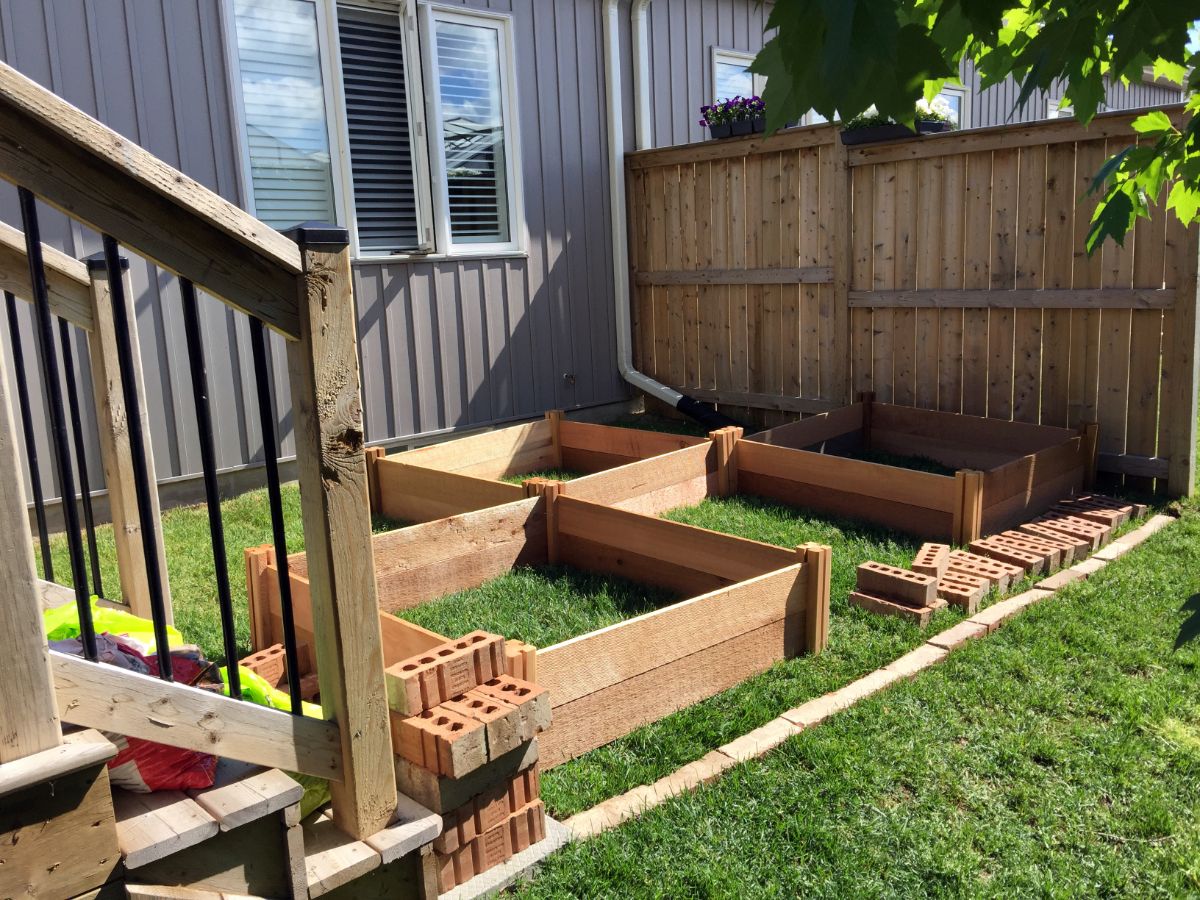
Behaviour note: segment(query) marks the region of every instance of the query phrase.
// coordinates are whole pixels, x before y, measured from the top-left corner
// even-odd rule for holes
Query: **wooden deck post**
[[[122,594],[134,615],[150,618],[148,579],[130,450],[128,426],[118,360],[112,300],[103,253],[86,259],[90,282],[92,327],[88,334],[91,369],[101,457],[109,500]],[[139,342],[136,327],[129,329],[135,369],[126,375],[133,380],[142,403],[141,418],[148,473],[155,480]],[[171,599],[156,487],[150,491],[152,507],[150,518],[159,530],[157,542],[161,588],[168,624],[173,620]],[[129,280],[127,260],[123,260],[123,276],[126,281],[125,300],[128,305],[128,321],[134,324],[133,293]]]
[[[0,703],[0,764],[59,746],[62,738],[47,645],[42,625],[41,606],[33,554],[19,448],[20,439],[14,425],[6,369],[0,365],[0,473],[0,545],[0,635],[0,681],[4,686],[4,701]]]
[[[378,832],[391,822],[397,805],[372,543],[360,391],[355,312],[347,230],[310,223],[288,232],[300,247],[302,272],[297,281],[299,339],[287,344],[295,430],[295,437],[321,699],[339,728],[344,780],[331,783],[334,823],[358,840]]]
[[[1164,349],[1164,367],[1167,393],[1162,414],[1169,418],[1169,463],[1167,483],[1168,495],[1175,497],[1191,496],[1196,489],[1197,395],[1200,378],[1200,317],[1197,313],[1198,269],[1200,262],[1200,230],[1195,225],[1185,228],[1174,221],[1169,224],[1168,233],[1182,231],[1177,246],[1168,245],[1167,252],[1176,256],[1174,263],[1177,278],[1173,338]]]
[[[830,613],[832,548],[814,542],[798,546],[797,551],[806,566],[806,602],[805,648],[811,655],[821,653],[828,645]]]

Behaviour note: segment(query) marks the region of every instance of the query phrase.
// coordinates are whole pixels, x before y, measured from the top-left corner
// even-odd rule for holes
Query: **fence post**
[[[146,618],[151,616],[147,573],[129,442],[128,426],[117,351],[113,304],[103,252],[85,259],[89,273],[93,324],[88,334],[90,361],[102,463],[109,500],[122,594],[134,614]],[[173,619],[164,543],[159,530],[158,541],[161,589],[169,625]],[[126,375],[134,380],[139,398],[145,398],[140,350],[136,328],[130,328],[134,370]],[[148,452],[146,462],[149,474],[155,485],[151,492],[151,521],[161,523],[153,455]],[[128,322],[135,322],[134,295],[128,279],[128,260],[122,258],[122,272],[126,282],[125,301],[128,305]],[[151,448],[147,411],[143,407],[141,417],[144,446]]]
[[[14,425],[10,399],[11,395],[4,365],[0,367],[0,472],[6,473],[0,480],[0,598],[0,681],[4,686],[4,701],[0,703],[0,764],[59,746],[62,738],[47,645],[42,625],[41,608],[23,480],[18,474],[21,470],[20,439]]]
[[[395,812],[396,794],[373,552],[362,417],[354,299],[346,228],[307,223],[287,233],[300,246],[302,271],[297,280],[299,339],[287,343],[297,458],[321,698],[327,714],[331,713],[340,730],[344,780],[331,784],[334,822],[345,832],[360,840],[387,827]]]
[[[822,393],[825,398],[844,404],[851,403],[852,377],[851,328],[848,296],[850,287],[853,246],[852,221],[852,170],[849,164],[848,147],[841,142],[840,131],[835,135],[832,146],[834,177],[832,234],[834,341],[829,351],[839,355],[832,368],[834,379],[828,390],[822,386]]]
[[[1174,315],[1174,336],[1172,344],[1164,349],[1164,369],[1169,375],[1167,386],[1170,392],[1163,414],[1169,417],[1170,425],[1169,463],[1167,485],[1169,495],[1175,497],[1191,496],[1195,490],[1197,427],[1197,386],[1200,381],[1200,318],[1197,314],[1198,268],[1200,261],[1199,229],[1194,225],[1184,228],[1176,223],[1170,223],[1184,233],[1176,247],[1168,245],[1167,252],[1176,254],[1175,270],[1178,274]]]

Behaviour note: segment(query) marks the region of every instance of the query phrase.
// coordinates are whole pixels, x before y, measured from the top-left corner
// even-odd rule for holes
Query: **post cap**
[[[93,272],[104,271],[107,267],[105,254],[102,250],[83,258],[89,272]],[[123,254],[119,258],[122,271],[127,271],[129,268],[129,258]]]
[[[338,225],[316,221],[308,221],[281,232],[287,237],[294,241],[299,245],[311,249],[332,252],[338,252],[347,247],[349,243],[349,236],[348,229]]]

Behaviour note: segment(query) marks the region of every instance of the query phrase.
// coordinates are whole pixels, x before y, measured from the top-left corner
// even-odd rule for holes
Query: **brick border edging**
[[[1142,525],[1082,561],[1037,582],[1031,589],[996,603],[936,635],[900,658],[838,689],[785,712],[765,724],[729,742],[649,785],[641,785],[564,820],[573,841],[583,840],[607,831],[678,795],[711,782],[732,766],[763,756],[789,738],[901,680],[908,679],[947,658],[951,652],[971,640],[986,636],[1032,605],[1049,598],[1068,585],[1086,579],[1176,520],[1175,516],[1155,514]]]

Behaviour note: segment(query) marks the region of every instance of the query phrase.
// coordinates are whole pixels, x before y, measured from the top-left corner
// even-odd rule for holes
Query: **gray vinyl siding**
[[[616,369],[600,0],[472,0],[461,5],[513,14],[522,179],[529,242],[527,256],[455,261],[356,261],[354,265],[367,439],[380,442],[541,414],[544,410],[614,402],[628,395]],[[240,146],[230,102],[221,0],[0,0],[0,58],[241,206]],[[178,289],[173,278],[136,259],[132,268],[155,461],[160,479],[196,474],[200,465]],[[202,308],[220,467],[236,467],[262,460],[262,451],[246,318],[205,297]],[[98,238],[53,211],[43,210],[43,240],[78,257],[99,249]],[[293,452],[286,368],[281,342],[274,337],[272,358],[284,455]],[[84,337],[76,339],[93,487],[101,482]],[[45,400],[35,367],[30,375],[44,481],[52,474]],[[1,186],[0,218],[20,227],[15,190]],[[27,360],[36,359],[28,306],[20,305]],[[12,374],[6,323],[0,323],[0,353]],[[628,60],[628,33],[622,39]]]
[[[756,53],[763,47],[765,25],[772,5],[761,0],[653,0],[649,8],[651,99],[654,146],[660,147],[703,140],[708,136],[698,123],[700,106],[715,99],[712,78],[713,48]],[[1013,110],[1019,91],[1011,78],[980,93],[979,80],[970,61],[964,61],[960,75],[961,81],[971,92],[970,127],[1019,123],[1046,118],[1046,95],[1034,96],[1022,110]],[[1139,82],[1126,85],[1109,84],[1106,103],[1111,110],[1160,105],[1180,101],[1180,90]]]

